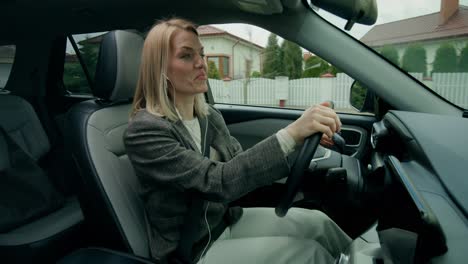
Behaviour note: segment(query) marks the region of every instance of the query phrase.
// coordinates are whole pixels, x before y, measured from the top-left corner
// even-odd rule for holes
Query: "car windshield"
[[[454,104],[465,109],[468,108],[468,0],[376,0],[378,8],[378,18],[375,25],[369,26],[355,24],[350,31],[346,32],[367,46],[373,49],[397,66],[412,75],[427,87]],[[344,30],[346,21],[323,10],[319,9],[318,14],[339,28]]]

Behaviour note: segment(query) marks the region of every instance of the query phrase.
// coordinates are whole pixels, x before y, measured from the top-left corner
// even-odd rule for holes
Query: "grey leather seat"
[[[131,101],[137,81],[142,46],[144,41],[141,36],[133,32],[117,30],[107,33],[103,39],[96,69],[94,94],[98,98],[80,103],[73,107],[67,115],[65,129],[70,149],[79,169],[83,187],[81,195],[85,217],[92,225],[97,235],[103,239],[96,245],[128,252],[143,257],[150,257],[144,209],[143,205],[138,196],[139,184],[124,148],[123,133],[127,127],[131,108]]]
[[[35,220],[5,233],[0,233],[0,262],[5,263],[43,263],[53,261],[70,250],[77,246],[80,229],[83,220],[83,216],[77,198],[73,196],[68,196],[64,206],[56,211]],[[36,162],[45,156],[50,151],[51,147],[47,136],[32,106],[25,100],[17,96],[6,94],[0,94],[0,125],[23,151],[29,154]],[[9,159],[8,154],[5,149],[5,144],[1,144],[0,169],[8,168],[9,164]],[[0,140],[4,143],[3,133]]]

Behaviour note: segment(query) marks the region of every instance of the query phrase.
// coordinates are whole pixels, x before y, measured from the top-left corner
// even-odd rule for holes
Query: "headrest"
[[[115,30],[105,34],[102,40],[96,68],[94,87],[94,95],[101,99],[112,101],[125,100],[133,97],[137,82],[142,50],[144,41],[143,37],[134,32],[119,30]]]

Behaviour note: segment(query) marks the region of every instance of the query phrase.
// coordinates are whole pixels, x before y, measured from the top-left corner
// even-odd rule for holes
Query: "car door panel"
[[[245,149],[250,147],[288,125],[298,118],[302,115],[302,110],[278,108],[274,108],[250,106],[218,104],[214,106],[222,113],[231,134],[237,139]],[[364,154],[368,140],[368,136],[375,118],[375,116],[338,113],[343,125],[341,133],[346,142],[345,154],[360,157]]]

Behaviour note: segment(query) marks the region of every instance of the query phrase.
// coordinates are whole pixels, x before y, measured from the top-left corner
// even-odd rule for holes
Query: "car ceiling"
[[[39,32],[49,34],[78,33],[95,32],[115,29],[134,28],[142,28],[150,26],[157,19],[176,15],[190,19],[200,24],[207,23],[218,23],[241,22],[254,18],[258,14],[252,14],[240,10],[235,1],[206,0],[202,1],[164,0],[52,0],[45,1],[20,0],[4,0],[0,5],[2,12],[0,33],[3,39],[8,38],[13,39],[23,37],[25,33]],[[279,0],[270,1],[278,4]]]
[[[54,39],[60,35],[96,32],[118,29],[147,29],[158,19],[176,16],[187,18],[199,24],[234,23],[246,23],[256,25],[295,42],[304,47],[309,47],[311,52],[332,63],[357,80],[373,88],[374,92],[389,102],[397,109],[401,110],[453,115],[461,115],[461,109],[450,104],[428,89],[423,89],[412,77],[402,74],[401,70],[384,61],[366,47],[304,7],[301,0],[267,0],[255,2],[266,2],[265,10],[280,6],[280,13],[266,16],[242,11],[238,6],[238,1],[248,0],[210,0],[198,1],[164,0],[48,0],[41,2],[33,0],[3,0],[0,4],[1,15],[0,20],[0,45],[15,41],[29,46],[32,39]],[[417,102],[410,98],[418,98]],[[282,6],[282,2],[288,7]]]

